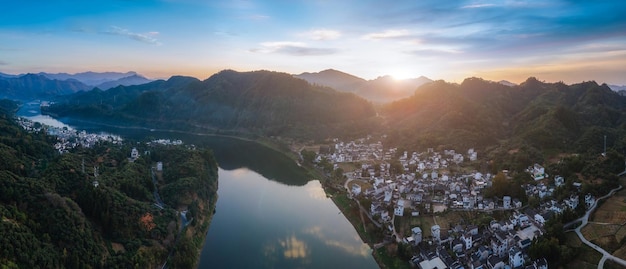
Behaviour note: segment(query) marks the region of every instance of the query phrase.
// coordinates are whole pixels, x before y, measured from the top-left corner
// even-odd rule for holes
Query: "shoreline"
[[[313,167],[300,164],[298,159],[299,153],[295,151],[282,141],[266,137],[258,137],[254,138],[246,137],[244,133],[224,134],[209,132],[197,132],[168,129],[161,129],[136,126],[123,126],[72,118],[72,121],[85,123],[94,125],[121,129],[140,130],[154,132],[166,132],[211,137],[225,137],[255,143],[282,154],[294,161],[294,163],[303,169],[310,175],[313,180],[319,180],[327,197],[331,198],[336,207],[341,211],[344,216],[350,223],[357,233],[362,242],[368,245],[371,250],[371,254],[374,259],[380,268],[391,268],[382,261],[374,248],[375,243],[370,240],[369,235],[363,230],[358,227],[364,225],[359,217],[350,218],[351,210],[355,207],[360,211],[354,201],[346,197],[350,202],[345,207],[338,199],[339,195],[348,195],[347,191],[342,187],[338,189],[332,186],[329,186],[331,178],[325,175]],[[204,241],[203,239],[197,251],[198,258],[194,268],[198,268],[202,251],[204,247]],[[208,225],[203,238],[207,235],[217,202],[215,203],[208,219]],[[219,184],[219,177],[215,184]]]

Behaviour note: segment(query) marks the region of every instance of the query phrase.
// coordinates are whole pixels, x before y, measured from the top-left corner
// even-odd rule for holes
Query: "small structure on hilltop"
[[[134,161],[138,159],[139,158],[139,154],[138,150],[134,147],[133,148],[131,151],[130,157],[131,161]]]

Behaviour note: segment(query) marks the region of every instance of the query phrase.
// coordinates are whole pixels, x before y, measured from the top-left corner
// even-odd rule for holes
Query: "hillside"
[[[382,76],[372,80],[367,80],[336,70],[328,69],[315,73],[304,73],[294,76],[303,79],[310,83],[330,87],[340,91],[354,93],[366,99],[376,103],[385,103],[411,96],[417,87],[433,81],[423,76],[418,78],[397,80],[389,76]]]
[[[55,96],[75,93],[81,91],[86,91],[92,88],[76,80],[62,80],[50,79],[40,75],[34,74],[27,74],[22,76],[12,77],[0,77],[0,98],[5,98],[19,100],[48,99]]]
[[[169,268],[193,268],[197,262],[199,248],[204,240],[216,201],[217,181],[217,165],[210,152],[198,150],[188,150],[183,147],[149,147],[151,154],[143,156],[133,162],[128,160],[130,147],[108,144],[102,144],[91,149],[79,149],[59,156],[51,145],[53,139],[42,133],[26,133],[13,122],[8,115],[3,113],[0,117],[0,226],[0,264],[5,268],[159,268],[167,259]],[[163,209],[155,207],[154,188],[149,169],[157,160],[163,162],[164,170],[156,186],[165,204]],[[177,210],[189,209],[187,217],[194,220],[180,233],[181,219]],[[94,166],[98,169],[98,186],[94,186]]]
[[[532,156],[537,161],[546,156],[558,153],[589,152],[601,153],[602,149],[603,136],[607,134],[607,146],[621,151],[626,149],[626,98],[614,92],[607,86],[591,82],[569,85],[561,83],[545,83],[532,78],[517,86],[508,86],[476,78],[468,78],[460,85],[439,81],[420,87],[412,97],[386,105],[382,113],[386,118],[386,129],[390,131],[390,141],[406,146],[429,147],[443,145],[461,149],[475,147],[490,151],[494,156],[498,155],[501,162],[521,166],[528,165]],[[520,152],[517,154],[506,154],[506,152]]]
[[[335,135],[363,132],[369,121],[374,120],[375,112],[370,103],[350,93],[341,93],[328,88],[311,85],[305,81],[287,74],[267,71],[241,72],[227,70],[218,73],[203,81],[185,80],[176,84],[181,78],[173,78],[165,82],[159,81],[137,86],[118,87],[105,92],[98,92],[74,95],[51,107],[49,112],[61,117],[81,117],[114,123],[142,124],[149,126],[182,130],[197,130],[271,136],[283,136],[302,139],[325,138]]]

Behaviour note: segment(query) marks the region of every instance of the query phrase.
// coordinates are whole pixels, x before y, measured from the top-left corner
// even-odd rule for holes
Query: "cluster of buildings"
[[[562,213],[565,208],[576,209],[583,200],[586,206],[593,205],[594,199],[589,193],[583,199],[576,193],[561,201],[550,199],[555,189],[565,184],[564,178],[557,175],[551,183],[544,168],[538,163],[526,170],[536,182],[523,186],[528,197],[536,196],[544,201],[539,208],[523,207],[521,200],[508,196],[489,198],[483,197],[484,189],[492,185],[493,175],[460,168],[464,162],[477,160],[478,154],[473,148],[463,152],[452,150],[436,151],[430,147],[426,152],[398,152],[398,148],[385,148],[381,141],[376,141],[370,137],[348,142],[335,141],[335,145],[320,151],[316,160],[326,159],[337,167],[340,163],[349,162],[361,164],[359,168],[346,172],[348,192],[353,197],[361,197],[371,202],[369,210],[370,217],[384,224],[383,226],[396,236],[397,241],[412,245],[417,251],[411,262],[420,268],[470,268],[474,269],[513,268],[547,268],[546,260],[530,261],[526,252],[534,238],[542,234],[543,225],[552,215]],[[490,212],[495,211],[510,211],[512,216],[508,219],[492,222],[481,230],[475,226],[459,226],[444,230],[438,224],[430,227],[430,236],[425,237],[422,232],[422,227],[413,227],[410,236],[396,234],[393,218],[406,216],[417,217],[422,213],[441,212],[446,210],[465,210]],[[354,181],[366,184],[349,184]],[[446,248],[454,253],[454,258]]]
[[[184,141],[180,140],[161,139],[155,139],[157,140],[153,140],[147,143],[147,145],[182,145]]]
[[[115,144],[121,144],[123,140],[120,136],[103,133],[98,134],[88,133],[85,131],[79,131],[69,128],[63,128],[44,125],[31,121],[25,118],[19,117],[17,120],[18,124],[25,130],[29,132],[45,132],[50,135],[57,137],[57,141],[54,145],[54,148],[61,154],[65,153],[69,150],[78,147],[90,148],[99,142],[109,142]]]
[[[416,254],[409,260],[412,265],[422,269],[445,268],[461,269],[459,268],[482,269],[511,268],[548,269],[548,265],[546,259],[531,260],[526,253],[532,242],[532,236],[536,236],[538,232],[533,230],[531,222],[525,214],[516,213],[510,219],[518,222],[513,228],[494,221],[487,227],[481,229],[474,225],[458,225],[445,231],[438,225],[433,225],[430,230],[431,236],[423,238],[421,227],[415,227],[411,230],[412,236],[406,238],[404,242],[411,245],[416,250]]]

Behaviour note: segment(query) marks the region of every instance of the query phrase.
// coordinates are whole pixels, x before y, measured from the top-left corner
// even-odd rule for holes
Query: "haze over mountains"
[[[289,74],[269,71],[241,72],[227,70],[218,73],[203,81],[188,77],[177,77],[134,86],[122,86],[106,91],[98,90],[77,93],[60,99],[48,112],[61,117],[77,118],[110,124],[132,125],[158,128],[265,136],[277,136],[303,140],[353,136],[376,133],[388,134],[391,144],[415,148],[437,145],[460,149],[473,147],[490,152],[503,162],[511,158],[510,165],[530,165],[531,161],[540,161],[544,152],[572,152],[589,151],[600,152],[602,136],[607,135],[608,147],[626,149],[626,98],[612,90],[605,84],[600,85],[593,81],[569,85],[562,83],[546,83],[531,77],[519,85],[514,85],[475,78],[465,79],[461,84],[436,81],[417,87],[410,96],[385,104],[377,109],[373,104],[354,94],[308,83]],[[323,73],[324,78],[340,78],[324,82],[340,87],[344,81],[364,83],[358,78],[334,71]],[[509,151],[520,153],[510,155]]]
[[[116,72],[106,72],[102,73],[92,72],[86,72],[73,74],[61,73],[49,73],[41,72],[36,74],[22,74],[16,75],[0,73],[0,98],[6,98],[26,101],[36,99],[47,99],[55,96],[69,94],[81,91],[87,91],[96,87],[100,89],[105,90],[122,85],[135,85],[144,84],[153,81],[133,72],[128,72],[124,73]]]
[[[432,82],[432,80],[422,76],[418,78],[408,79],[396,79],[388,75],[379,77],[373,80],[367,80],[333,69],[329,69],[314,73],[310,73],[306,72],[298,75],[293,76],[303,79],[310,83],[330,87],[340,91],[351,92],[376,103],[384,103],[404,98],[412,95],[416,88],[424,84]]]

